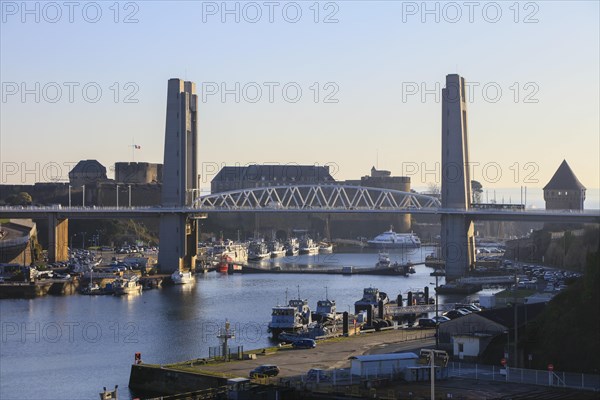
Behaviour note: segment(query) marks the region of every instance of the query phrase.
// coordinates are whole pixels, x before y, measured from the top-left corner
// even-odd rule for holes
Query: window
[[[459,353],[463,353],[464,351],[464,344],[462,343],[458,343],[458,351]]]

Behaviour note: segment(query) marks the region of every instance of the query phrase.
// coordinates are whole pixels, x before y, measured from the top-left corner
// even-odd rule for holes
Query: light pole
[[[128,185],[129,191],[129,198],[128,200],[129,208],[131,208],[131,184]]]
[[[436,273],[435,279],[436,277],[435,284],[435,292],[436,290],[435,299],[435,303],[436,323],[436,331],[435,335],[436,339],[436,349],[439,349],[439,308],[438,287],[438,276]]]
[[[85,250],[85,238],[86,232],[81,232],[82,238],[82,249]]]
[[[116,206],[118,209],[119,205],[119,186],[117,183],[116,188]]]
[[[447,365],[448,357],[447,352],[443,351],[431,349],[421,349],[421,356],[425,355],[429,358],[430,370],[431,392],[431,400],[435,400],[435,360],[437,356],[439,362],[441,362],[443,366]]]
[[[439,347],[439,324],[440,326],[439,319],[439,308],[438,285],[438,281],[439,277],[436,273],[435,289],[436,293],[435,294],[435,311],[436,317],[435,321],[436,321],[435,327],[436,331],[435,335],[436,341],[436,346],[435,344],[436,351]],[[434,284],[431,281],[430,284]]]
[[[85,185],[86,184],[82,185],[82,206],[85,207]]]
[[[70,185],[68,185],[68,204],[70,208],[72,204],[71,199],[71,190],[72,186]]]
[[[506,350],[504,356],[506,357],[504,357],[507,361],[507,366],[509,363],[508,364],[510,349],[509,331],[510,330],[507,330],[503,332],[506,333],[507,339]]]

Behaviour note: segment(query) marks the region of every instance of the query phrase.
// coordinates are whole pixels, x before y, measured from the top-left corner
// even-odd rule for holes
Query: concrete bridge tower
[[[195,83],[178,79],[170,79],[168,83],[165,136],[163,176],[161,203],[162,207],[184,207],[191,199],[191,189],[198,189],[197,152],[197,113],[198,99],[196,93]],[[168,273],[178,270],[182,271],[194,268],[196,259],[198,242],[198,225],[196,220],[188,217],[184,214],[162,214],[160,218],[160,248],[158,262],[162,273]]]
[[[463,210],[467,210],[470,206],[471,192],[471,183],[469,167],[468,133],[465,79],[456,74],[451,74],[446,76],[446,86],[442,91],[442,193],[442,207]],[[446,276],[449,281],[465,275],[475,262],[475,250],[473,222],[465,216],[457,215],[442,215],[441,223],[442,256],[446,264]]]

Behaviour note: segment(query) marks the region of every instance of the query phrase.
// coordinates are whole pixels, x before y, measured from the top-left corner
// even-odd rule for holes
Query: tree
[[[427,193],[436,195],[440,194],[441,191],[439,186],[437,183],[433,182],[429,182],[427,185],[428,188]]]
[[[481,203],[482,201],[482,195],[483,191],[481,183],[475,180],[471,180],[471,186],[473,201],[474,204]]]
[[[11,195],[6,198],[6,203],[12,205],[30,205],[32,202],[32,198],[30,194],[26,192],[19,192],[21,193]]]

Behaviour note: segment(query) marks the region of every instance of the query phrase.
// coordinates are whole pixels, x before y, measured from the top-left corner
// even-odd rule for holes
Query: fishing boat
[[[363,293],[363,297],[359,300],[355,302],[355,312],[358,313],[371,307],[378,308],[380,300],[385,306],[389,301],[389,297],[385,292],[381,292],[376,288],[368,287],[370,288],[364,288]]]
[[[268,250],[270,253],[270,257],[272,258],[281,257],[285,255],[286,254],[286,250],[284,246],[285,245],[275,239],[274,241],[269,242],[268,246]]]
[[[225,274],[229,272],[229,267],[230,265],[233,261],[231,257],[226,254],[221,254],[219,261],[217,265],[217,271],[220,273],[225,273]]]
[[[114,291],[114,295],[138,294],[142,292],[142,286],[139,282],[139,277],[136,275],[132,275],[126,277],[118,278],[114,281],[113,285]]]
[[[322,253],[332,253],[333,251],[333,244],[329,242],[325,241],[323,241],[319,243],[319,252]]]
[[[286,242],[284,246],[285,248],[285,255],[288,256],[294,256],[299,254],[299,246],[298,239],[296,238],[289,238]]]
[[[307,236],[300,241],[299,249],[299,253],[302,254],[314,254],[318,253],[319,249],[319,247],[311,238]]]
[[[259,261],[270,256],[270,253],[268,249],[266,244],[262,241],[254,241],[249,245],[248,252],[248,261]]]
[[[80,290],[80,293],[86,295],[100,295],[105,294],[104,290],[97,284],[93,282],[93,269],[90,269],[89,280],[89,281],[88,285]]]
[[[287,306],[277,306],[272,308],[272,317],[271,321],[268,325],[268,330],[274,339],[278,339],[279,335],[284,332],[287,333],[294,333],[307,328],[307,327],[312,321],[311,312],[307,300],[299,298],[297,299],[293,299],[289,301]]]
[[[376,263],[376,267],[379,268],[386,268],[390,266],[391,264],[391,260],[388,253],[382,252],[380,252],[378,256],[378,262]]]

